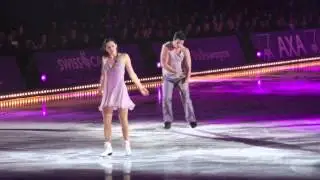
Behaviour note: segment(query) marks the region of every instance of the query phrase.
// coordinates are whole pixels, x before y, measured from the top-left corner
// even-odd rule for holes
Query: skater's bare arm
[[[176,73],[176,72],[169,64],[169,57],[168,52],[169,54],[168,47],[167,49],[166,45],[165,43],[162,47],[160,55],[160,59],[161,67],[172,73]]]
[[[184,48],[184,52],[186,60],[186,72],[187,70],[186,74],[186,78],[189,79],[190,79],[191,75],[191,71],[192,67],[191,57],[190,50],[188,48]]]
[[[124,54],[125,58],[124,56],[125,60],[125,66],[130,78],[131,78],[131,79],[136,85],[140,90],[141,88],[142,90],[143,86],[140,81],[133,68],[132,65],[130,57],[128,54]]]
[[[104,66],[107,61],[107,59],[103,57],[102,56],[101,70],[100,82],[100,86],[101,88],[103,84],[106,79],[105,74],[103,70],[103,68]]]

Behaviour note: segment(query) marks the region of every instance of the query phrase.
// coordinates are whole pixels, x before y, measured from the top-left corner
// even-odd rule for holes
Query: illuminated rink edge
[[[98,90],[99,84],[92,84],[90,85],[78,86],[74,87],[30,92],[0,96],[0,108],[12,108],[41,103],[52,101],[63,100],[75,98],[100,96]],[[190,83],[202,81],[204,79],[209,78],[212,80],[225,79],[234,77],[249,76],[260,74],[264,74],[296,68],[301,68],[320,65],[319,57],[312,57],[314,58],[296,59],[298,60],[287,61],[253,65],[237,67],[212,70],[192,73],[192,78]],[[158,88],[162,84],[162,79],[161,75],[156,77],[146,78],[142,78],[141,81],[148,89]],[[138,89],[131,81],[126,81],[127,85],[129,91],[134,91]]]

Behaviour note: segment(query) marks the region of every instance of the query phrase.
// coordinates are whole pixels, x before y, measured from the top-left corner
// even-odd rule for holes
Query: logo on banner
[[[256,48],[262,51],[264,60],[272,60],[289,58],[293,58],[305,56],[310,56],[315,54],[320,53],[319,47],[317,43],[317,33],[319,33],[317,29],[309,29],[311,30],[298,31],[294,31],[294,33],[279,32],[260,34],[255,35],[255,44]]]
[[[298,34],[294,35],[296,36],[278,36],[277,40],[278,42],[278,47],[280,58],[287,57],[297,57],[301,56],[301,53],[307,54],[307,51],[303,42]]]
[[[224,59],[230,58],[230,54],[229,51],[224,50],[226,51],[210,52],[206,52],[201,49],[193,50],[191,48],[190,52],[191,50],[191,55],[194,60],[213,60],[217,59],[221,61],[226,60]]]
[[[186,47],[188,47],[190,51],[190,54],[192,58],[192,65],[194,71],[200,71],[209,70],[215,68],[224,68],[241,65],[245,64],[245,58],[237,37],[234,35],[232,36],[217,37],[207,38],[201,38],[191,39],[186,42]],[[161,43],[154,43],[152,46],[155,53],[160,55],[161,49]]]
[[[81,70],[86,69],[95,69],[100,67],[101,63],[101,57],[99,56],[87,56],[85,51],[80,51],[79,54],[79,56],[67,57],[58,58],[57,61],[57,63],[59,67],[60,72],[71,71]]]
[[[310,30],[306,30],[305,29],[304,34],[309,34],[307,35],[311,34],[312,38],[310,48],[314,53],[320,53],[320,51],[319,47],[317,43],[317,29],[308,29]]]

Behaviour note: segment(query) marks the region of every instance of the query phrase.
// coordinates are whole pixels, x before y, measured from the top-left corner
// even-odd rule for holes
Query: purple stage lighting
[[[262,54],[259,50],[256,54],[257,57],[261,57]]]
[[[41,77],[41,81],[44,82],[45,82],[47,78],[45,74],[42,74]]]

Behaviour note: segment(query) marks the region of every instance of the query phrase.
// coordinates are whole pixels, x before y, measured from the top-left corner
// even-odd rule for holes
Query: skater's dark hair
[[[186,34],[182,31],[178,31],[174,33],[173,40],[186,40]]]
[[[113,43],[117,44],[115,40],[112,38],[108,38],[104,39],[104,40],[102,44],[101,50],[102,52],[102,56],[105,57],[109,57],[110,55],[106,50],[106,44],[109,42],[115,42]]]

